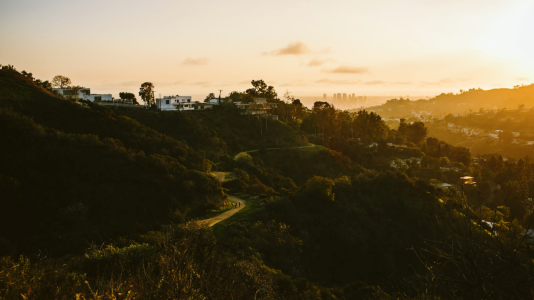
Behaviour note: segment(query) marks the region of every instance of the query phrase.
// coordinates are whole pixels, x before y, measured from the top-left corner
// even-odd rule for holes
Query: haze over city
[[[396,1],[281,1],[255,2],[234,0],[228,1],[95,1],[88,2],[66,1],[5,0],[0,3],[0,57],[2,61],[33,72],[38,78],[49,79],[58,74],[69,76],[75,84],[90,87],[95,93],[112,93],[115,97],[121,91],[137,92],[141,83],[148,81],[154,82],[157,94],[205,95],[223,89],[223,95],[235,90],[241,91],[248,88],[252,79],[263,79],[267,84],[275,86],[280,95],[287,90],[298,96],[330,96],[334,93],[353,93],[370,96],[401,95],[434,95],[445,92],[456,92],[460,89],[478,88],[489,89],[532,83],[534,76],[534,42],[530,37],[534,24],[531,15],[534,9],[533,1],[424,1],[418,0]]]

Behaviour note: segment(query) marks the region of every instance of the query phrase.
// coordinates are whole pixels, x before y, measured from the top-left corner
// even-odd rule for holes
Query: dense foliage
[[[260,80],[252,81],[253,89],[230,95],[243,102],[261,96],[278,105],[274,112],[280,121],[241,116],[233,104],[223,103],[214,111],[161,113],[150,110],[131,111],[107,108],[90,102],[73,102],[50,93],[30,73],[20,74],[11,67],[0,71],[0,182],[0,252],[0,298],[50,299],[366,299],[523,299],[531,297],[534,278],[530,233],[534,227],[530,200],[534,186],[534,166],[527,158],[514,163],[494,154],[473,162],[469,149],[452,146],[430,136],[424,123],[401,119],[396,129],[389,128],[378,114],[368,111],[344,112],[323,101],[308,110],[287,92],[280,101],[273,87]],[[243,211],[209,229],[190,220],[225,205],[225,191],[247,201]],[[460,176],[473,175],[478,186],[460,184]],[[213,168],[226,175],[222,184],[209,174]]]

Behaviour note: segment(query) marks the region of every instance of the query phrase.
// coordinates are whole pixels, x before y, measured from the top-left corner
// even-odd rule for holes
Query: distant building
[[[333,100],[336,100],[336,94],[334,92],[333,96]]]
[[[345,93],[343,93],[343,100],[346,100],[347,98],[347,94]]]
[[[323,94],[323,100],[326,100],[327,99],[327,95],[325,94]]]
[[[70,98],[76,100],[87,100],[93,102],[112,102],[113,98],[111,94],[90,94],[90,88],[82,88],[77,90],[70,88],[54,88],[52,91],[66,98]]]
[[[341,94],[342,95],[341,93],[337,93],[337,100],[341,100],[342,98]]]
[[[156,100],[156,105],[158,110],[165,111],[173,111],[194,110],[193,102],[191,102],[191,96],[181,96],[175,95],[177,96],[165,96],[162,98]]]
[[[53,88],[52,91],[66,98],[71,98],[84,100],[88,100],[88,98],[90,94],[90,88],[82,88],[77,90],[77,91],[71,88]]]

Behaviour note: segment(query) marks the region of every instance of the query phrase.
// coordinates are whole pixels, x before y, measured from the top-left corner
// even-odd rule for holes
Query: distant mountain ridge
[[[489,90],[473,89],[456,94],[450,93],[446,94],[444,93],[428,100],[418,100],[414,101],[405,99],[396,99],[388,100],[385,104],[368,108],[376,112],[384,118],[398,118],[415,116],[454,114],[460,114],[467,113],[471,111],[488,110],[493,110],[507,108],[511,108],[515,109],[520,105],[527,107],[534,107],[534,84],[531,85],[516,87],[512,89],[495,89]]]

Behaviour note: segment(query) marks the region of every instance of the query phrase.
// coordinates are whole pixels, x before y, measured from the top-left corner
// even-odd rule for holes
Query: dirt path
[[[234,196],[232,196],[228,195],[228,199],[233,202],[236,203],[241,202],[241,205],[237,208],[233,208],[216,216],[209,219],[201,220],[200,220],[196,222],[200,225],[206,225],[210,227],[222,221],[227,219],[238,212],[246,206],[246,202],[243,200]]]
[[[229,200],[234,203],[238,203],[238,208],[233,208],[209,219],[201,220],[196,221],[197,224],[202,225],[206,225],[210,227],[230,217],[238,212],[246,206],[246,201],[234,196],[228,195]],[[212,172],[213,176],[214,174],[220,182],[223,182],[229,172]],[[240,206],[239,204],[240,201]]]

